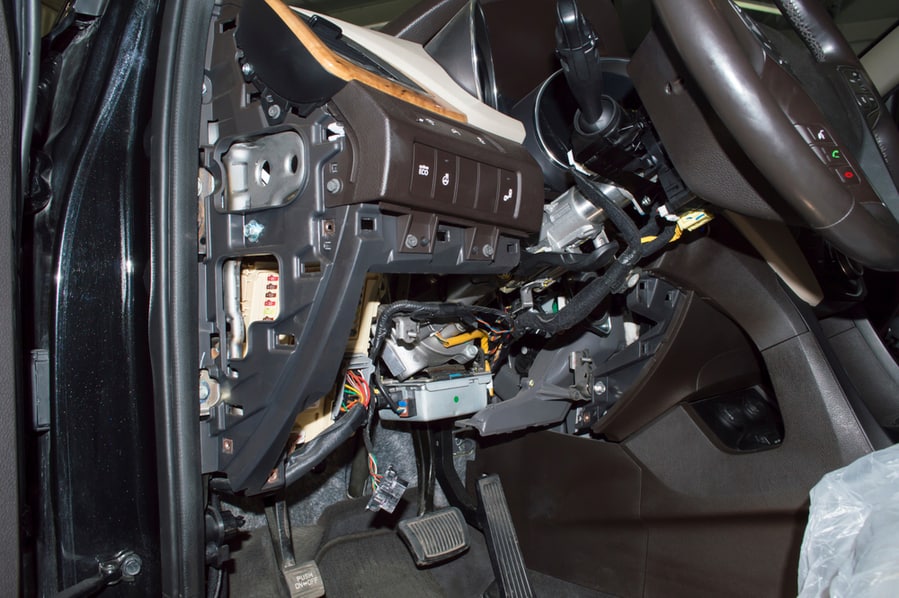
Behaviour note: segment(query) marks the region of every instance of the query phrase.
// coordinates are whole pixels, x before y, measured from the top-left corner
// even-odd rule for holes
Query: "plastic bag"
[[[845,467],[825,475],[811,491],[811,503],[809,520],[801,548],[799,568],[799,598],[825,597],[840,598],[894,598],[899,596],[899,444],[867,455]]]

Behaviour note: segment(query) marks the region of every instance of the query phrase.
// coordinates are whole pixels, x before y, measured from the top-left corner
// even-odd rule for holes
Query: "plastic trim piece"
[[[338,25],[347,38],[368,49],[426,90],[441,102],[452,106],[464,114],[468,124],[518,143],[522,143],[525,138],[525,130],[522,123],[482,103],[462,88],[427,52],[423,47],[415,43],[393,37],[329,17],[328,20]],[[303,14],[312,15],[316,13],[302,10]]]
[[[20,559],[19,530],[20,498],[18,448],[18,433],[25,428],[20,423],[20,367],[17,325],[18,310],[18,290],[14,248],[18,229],[18,207],[20,194],[18,164],[19,148],[17,143],[16,118],[16,103],[19,92],[11,39],[7,35],[12,29],[7,12],[0,9],[0,76],[0,81],[7,90],[0,99],[0,139],[4,140],[0,148],[0,230],[4,231],[0,243],[0,304],[3,308],[0,325],[3,341],[0,345],[0,451],[0,474],[5,481],[0,490],[0,527],[4,540],[0,555],[0,570],[6,591],[11,595],[20,595]]]
[[[205,561],[203,535],[203,510],[198,425],[199,403],[185,398],[197,396],[196,370],[193,358],[198,341],[195,319],[197,296],[196,265],[197,179],[196,160],[206,35],[212,12],[212,1],[173,0],[166,3],[160,41],[154,103],[151,192],[152,230],[152,285],[150,311],[150,341],[156,402],[161,551],[162,589],[165,596],[197,596],[203,594],[203,565]]]
[[[465,115],[436,101],[432,98],[375,74],[352,63],[333,52],[316,36],[305,22],[292,10],[280,0],[266,0],[266,4],[272,9],[297,38],[317,60],[325,70],[335,77],[347,81],[355,80],[388,94],[445,117],[462,122],[467,120]]]

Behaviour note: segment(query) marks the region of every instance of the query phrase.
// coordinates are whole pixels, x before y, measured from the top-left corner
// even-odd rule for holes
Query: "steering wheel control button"
[[[819,158],[827,164],[832,165],[837,165],[848,164],[841,148],[834,144],[825,144],[818,146],[812,146]]]
[[[839,70],[849,86],[857,104],[864,114],[867,122],[870,127],[874,127],[877,123],[880,113],[880,106],[875,94],[872,91],[872,84],[864,74],[858,69],[850,67],[840,66]]]
[[[834,171],[843,183],[848,184],[859,184],[858,176],[854,169],[848,166],[843,166],[834,169]]]
[[[864,79],[860,71],[857,69],[845,67],[841,67],[840,70],[846,79],[849,83],[854,85],[863,83]]]
[[[418,144],[414,144],[413,149],[413,158],[412,177],[410,189],[412,195],[419,198],[425,199],[429,199],[433,197],[436,167],[436,151],[432,148]]]
[[[454,200],[457,180],[457,157],[444,151],[437,151],[437,163],[435,189],[434,197],[439,202],[448,204],[452,204]]]
[[[866,112],[877,109],[877,102],[875,98],[872,94],[868,93],[859,93],[855,96],[857,104]]]
[[[483,164],[478,164],[479,171],[477,201],[476,207],[480,212],[496,213],[496,204],[499,186],[499,169]]]
[[[519,193],[518,186],[518,179],[517,174],[503,169],[500,173],[500,182],[499,195],[497,207],[497,214],[505,216],[515,216],[517,209],[517,205]]]
[[[806,140],[810,144],[818,144],[833,143],[833,139],[829,131],[824,127],[820,125],[807,125],[797,127],[800,133]]]

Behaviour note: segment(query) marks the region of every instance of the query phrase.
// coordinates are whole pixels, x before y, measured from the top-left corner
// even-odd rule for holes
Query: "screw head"
[[[254,72],[254,68],[251,63],[247,62],[241,66],[241,71],[245,77],[250,77]]]
[[[244,235],[247,241],[254,243],[258,241],[265,228],[263,225],[254,219],[247,223],[244,228]]]
[[[593,386],[593,390],[594,394],[599,395],[605,394],[607,390],[606,384],[601,381],[595,381]]]
[[[330,178],[326,183],[326,189],[329,193],[334,194],[338,193],[341,189],[342,185],[340,180],[335,178]]]
[[[130,577],[135,577],[141,572],[142,566],[142,562],[139,556],[132,554],[125,558],[121,565],[121,569],[123,576]]]
[[[410,249],[417,247],[419,242],[417,236],[410,234],[405,237],[405,246]]]
[[[487,257],[492,257],[494,253],[494,249],[492,245],[490,244],[485,244],[482,248],[482,254]]]
[[[281,108],[276,104],[272,104],[272,105],[268,107],[267,112],[268,116],[272,119],[276,119],[280,116],[281,112]]]
[[[199,400],[204,401],[209,398],[210,392],[210,388],[208,382],[202,381],[199,386]]]

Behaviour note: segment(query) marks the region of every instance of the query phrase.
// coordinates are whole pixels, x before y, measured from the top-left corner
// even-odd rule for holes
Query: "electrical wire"
[[[368,457],[369,479],[372,491],[375,492],[383,477],[383,476],[378,473],[378,465],[376,457],[373,453],[369,452]]]
[[[346,371],[341,404],[339,410],[342,414],[348,411],[354,406],[358,404],[367,409],[370,403],[372,394],[370,385],[365,379],[361,372],[352,370]]]
[[[651,255],[666,245],[675,234],[675,224],[670,224],[660,231],[660,225],[651,219],[641,230],[621,207],[605,195],[596,183],[575,171],[574,176],[578,187],[584,196],[604,210],[608,219],[614,224],[625,243],[625,249],[612,263],[603,274],[589,283],[571,299],[566,307],[554,314],[544,314],[528,310],[516,316],[514,333],[520,336],[529,330],[541,332],[548,337],[565,331],[580,323],[610,294],[625,288],[627,278],[632,268],[644,257]],[[643,238],[651,235],[655,238],[644,243]]]

